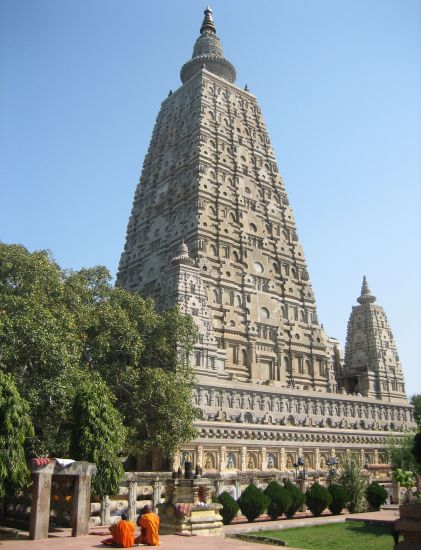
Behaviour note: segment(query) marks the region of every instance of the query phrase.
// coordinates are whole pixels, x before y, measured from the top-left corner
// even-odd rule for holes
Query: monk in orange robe
[[[140,543],[145,544],[149,546],[160,546],[159,534],[159,529],[160,519],[156,514],[152,512],[150,506],[145,506],[142,510],[141,514],[137,520],[137,524],[141,529],[141,533],[135,540],[136,543]]]
[[[129,521],[128,514],[124,511],[121,516],[121,521],[115,524],[111,525],[109,529],[111,533],[112,537],[101,541],[104,545],[110,545],[116,547],[129,548],[133,547],[135,540],[134,542],[135,527],[133,522]]]

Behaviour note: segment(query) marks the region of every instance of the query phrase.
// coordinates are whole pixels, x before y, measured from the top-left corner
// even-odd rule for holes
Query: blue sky
[[[379,304],[384,306],[394,333],[406,377],[408,394],[421,393],[421,3],[417,0],[241,0],[215,0],[211,3],[218,33],[228,59],[236,66],[239,86],[247,85],[256,95],[263,112],[295,215],[318,304],[319,317],[328,333],[344,342],[348,318],[365,274]],[[114,276],[123,246],[133,196],[161,100],[180,85],[179,68],[191,55],[206,3],[190,0],[180,2],[133,0],[4,0],[0,2],[0,240],[22,243],[31,250],[49,248],[62,267],[75,269],[103,263]]]

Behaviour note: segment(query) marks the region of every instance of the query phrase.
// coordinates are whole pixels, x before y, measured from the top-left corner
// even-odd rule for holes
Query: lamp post
[[[295,480],[298,481],[298,471],[299,465],[296,461],[293,465],[293,466],[295,470]]]
[[[332,482],[336,474],[337,459],[334,457],[329,457],[326,462],[329,468],[329,482]]]
[[[306,490],[306,480],[307,474],[305,466],[305,458],[303,457],[299,457],[297,461],[298,468],[302,468],[302,470],[299,481],[300,490],[305,494]],[[303,504],[299,511],[306,512],[307,508],[305,504]]]
[[[306,477],[305,461],[304,457],[299,457],[298,460],[298,466],[301,467],[302,467],[302,477],[305,481]]]

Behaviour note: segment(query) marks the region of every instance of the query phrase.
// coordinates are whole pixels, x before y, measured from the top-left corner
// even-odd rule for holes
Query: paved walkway
[[[160,537],[161,541],[160,549],[165,550],[230,550],[246,550],[276,548],[280,548],[271,545],[254,543],[219,537],[185,537],[174,535],[165,535]],[[98,548],[105,550],[110,547],[100,544],[100,540],[105,536],[91,535],[75,538],[67,537],[60,537],[37,541],[21,540],[0,541],[0,550],[90,550]],[[134,548],[152,548],[142,545],[140,545]]]
[[[295,527],[309,526],[347,521],[360,521],[378,523],[392,523],[398,518],[398,510],[381,510],[383,511],[360,514],[345,514],[338,516],[327,515],[317,518],[307,517],[303,514],[296,518],[273,521],[269,520],[252,523],[241,523],[225,526],[223,531],[227,535],[255,532],[266,530],[280,530]],[[47,539],[36,541],[31,541],[27,539],[0,540],[0,550],[91,550],[97,548],[109,548],[99,543],[106,536],[102,535],[92,535],[74,538],[67,536],[69,531],[65,531]],[[276,548],[271,545],[254,543],[219,537],[202,537],[198,536],[188,537],[173,535],[163,535],[161,539],[161,549],[166,550],[184,550],[184,548],[192,550],[248,550],[268,548]],[[142,544],[137,548],[148,548]]]
[[[393,523],[399,516],[399,510],[382,510],[378,512],[372,512],[360,514],[343,514],[335,516],[330,515],[330,514],[315,518],[308,514],[298,514],[292,519],[282,519],[274,521],[269,520],[250,523],[237,523],[228,525],[224,527],[225,534],[233,534],[246,533],[270,530],[281,530],[296,527],[311,526],[332,523],[338,523],[346,521],[360,521],[378,523]]]

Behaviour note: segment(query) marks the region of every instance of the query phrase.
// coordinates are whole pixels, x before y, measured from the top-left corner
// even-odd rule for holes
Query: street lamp
[[[297,482],[298,479],[298,471],[299,465],[297,462],[293,464],[293,466],[295,470],[295,478]]]
[[[299,457],[298,460],[298,466],[301,467],[302,467],[302,478],[306,480],[305,458],[304,460],[304,457]]]
[[[338,463],[336,458],[334,457],[329,457],[326,462],[329,468],[329,478],[332,479],[333,479],[336,474],[336,467]]]

